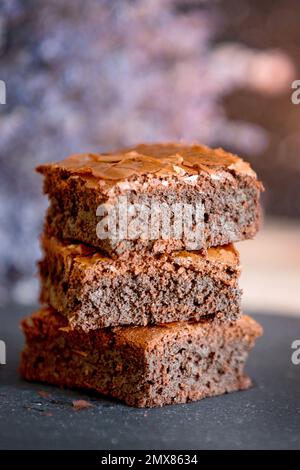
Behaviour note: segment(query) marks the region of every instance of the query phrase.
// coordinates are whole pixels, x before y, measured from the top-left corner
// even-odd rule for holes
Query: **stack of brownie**
[[[252,382],[244,373],[245,361],[262,329],[252,318],[242,315],[240,306],[241,294],[238,283],[240,271],[239,255],[232,243],[253,237],[258,230],[260,215],[259,198],[262,187],[250,165],[236,156],[219,149],[210,149],[201,145],[162,144],[158,145],[143,145],[109,154],[76,154],[61,162],[42,165],[37,170],[44,175],[44,189],[50,200],[42,239],[43,259],[39,264],[41,284],[41,301],[45,306],[21,323],[27,340],[21,363],[21,374],[28,380],[40,381],[67,387],[96,390],[102,394],[117,398],[132,406],[147,407],[198,400],[202,398],[248,388]],[[165,214],[157,218],[159,207],[169,208],[169,231],[145,232],[144,222],[158,219],[158,227],[166,226]],[[123,231],[125,226],[134,225],[133,236]],[[119,202],[127,204],[118,220]],[[183,207],[195,208],[195,213],[182,211]],[[174,230],[177,223],[190,230]]]

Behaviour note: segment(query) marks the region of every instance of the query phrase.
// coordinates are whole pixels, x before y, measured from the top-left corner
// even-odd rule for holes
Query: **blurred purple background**
[[[47,202],[41,195],[41,181],[32,169],[40,162],[58,160],[73,152],[108,150],[142,141],[195,140],[214,146],[220,145],[249,159],[268,188],[264,202],[267,213],[300,218],[300,155],[300,108],[291,103],[291,83],[297,76],[300,64],[299,50],[300,30],[298,23],[300,3],[295,0],[254,1],[234,0],[221,1],[181,0],[71,0],[2,0],[0,4],[0,79],[7,83],[7,103],[0,107],[0,302],[11,300],[31,304],[36,298],[35,262],[39,255],[38,236]]]

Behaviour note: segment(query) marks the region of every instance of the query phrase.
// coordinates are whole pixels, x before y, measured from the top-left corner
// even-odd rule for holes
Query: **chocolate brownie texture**
[[[71,326],[86,331],[110,326],[155,324],[177,321],[198,321],[204,316],[211,316],[218,320],[235,321],[241,313],[240,308],[241,291],[237,285],[240,271],[239,254],[233,245],[208,249],[206,257],[199,252],[189,252],[185,251],[152,255],[137,255],[133,253],[125,260],[111,258],[92,247],[78,243],[62,242],[55,238],[48,238],[44,236],[42,240],[44,259],[39,263],[41,283],[41,302],[50,305],[67,317]]]
[[[174,203],[188,204],[201,209],[201,218],[192,220],[192,229],[198,228],[198,236],[192,249],[206,251],[208,247],[222,245],[250,238],[255,235],[259,227],[260,215],[259,198],[262,187],[250,165],[238,157],[221,149],[211,149],[202,145],[160,144],[146,145],[142,144],[132,148],[118,151],[111,154],[76,154],[60,162],[41,165],[36,170],[44,175],[44,191],[49,195],[50,203],[45,224],[45,232],[61,239],[74,239],[100,248],[113,256],[127,256],[130,251],[149,250],[153,252],[171,252],[175,250],[191,249],[188,235],[183,231],[182,236],[159,236],[153,239],[137,232],[134,237],[113,238],[108,230],[106,239],[97,236],[97,224],[104,220],[96,215],[98,206],[105,204],[114,207],[120,196],[126,196],[127,204],[141,204],[150,211],[152,203],[169,207]],[[175,217],[175,211],[171,211],[170,216],[171,223]],[[183,216],[184,224],[189,225],[188,217]]]
[[[243,371],[248,352],[254,345],[256,338],[262,334],[262,327],[249,317],[243,316],[234,323],[219,324],[213,321],[206,321],[195,323],[180,322],[146,327],[121,327],[101,329],[87,333],[77,330],[70,330],[66,318],[49,308],[45,308],[23,321],[22,325],[26,338],[26,345],[22,355],[20,371],[23,377],[28,380],[49,383],[64,387],[94,390],[102,394],[119,399],[132,406],[143,407],[152,407],[198,400],[202,398],[248,388],[252,383]]]

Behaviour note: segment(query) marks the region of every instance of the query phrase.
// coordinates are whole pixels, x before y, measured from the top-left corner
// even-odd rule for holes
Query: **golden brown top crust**
[[[199,257],[208,259],[210,261],[216,261],[223,264],[230,265],[239,265],[239,254],[233,244],[226,245],[213,247],[208,248],[206,256],[199,251],[183,251],[174,253],[174,256],[179,259],[180,258],[199,258]]]
[[[214,335],[235,334],[243,337],[247,337],[248,341],[256,338],[262,335],[263,329],[255,320],[248,316],[244,315],[235,322],[231,324],[230,323],[218,324],[213,320],[204,320],[200,322],[191,323],[185,322],[179,322],[167,323],[159,325],[151,326],[127,327],[127,328],[118,327],[113,330],[122,342],[141,347],[146,350],[150,350],[154,347],[162,344],[171,337],[177,337],[181,338],[185,336],[194,335],[200,335],[204,337],[209,333],[213,333]]]
[[[152,174],[158,177],[193,175],[197,175],[201,172],[212,174],[223,170],[245,175],[256,178],[256,174],[251,168],[249,164],[237,156],[227,152],[220,148],[214,149],[198,144],[186,145],[179,143],[171,143],[167,144],[141,144],[134,147],[120,150],[113,153],[99,154],[78,154],[72,155],[61,162],[42,165],[37,167],[37,171],[44,174],[50,169],[62,169],[74,175],[82,175],[89,177],[103,180],[116,181],[124,180],[134,175],[143,175]]]
[[[77,258],[82,264],[91,265],[101,261],[115,263],[113,259],[96,249],[81,243],[76,243],[65,241],[60,241],[54,237],[48,238],[44,235],[42,238],[42,245],[44,248],[54,252],[59,252],[63,257],[71,256]],[[203,255],[200,251],[179,251],[168,254],[161,255],[162,258],[171,259],[179,264],[186,264],[186,261],[208,260],[208,261],[221,263],[227,266],[235,266],[239,265],[239,254],[233,244],[226,245],[208,248],[207,254]]]
[[[118,327],[110,329],[106,329],[85,333],[79,330],[75,331],[68,324],[67,319],[50,307],[45,307],[37,311],[30,317],[23,320],[22,325],[23,329],[26,334],[37,335],[43,334],[48,335],[55,335],[59,332],[66,334],[80,334],[79,341],[84,345],[84,337],[90,335],[99,335],[105,338],[113,335],[115,340],[116,345],[127,344],[145,350],[151,350],[153,347],[161,345],[170,338],[175,337],[182,338],[189,335],[202,335],[204,337],[211,332],[214,336],[229,334],[238,335],[250,342],[262,335],[263,329],[255,320],[250,317],[245,315],[232,324],[228,323],[220,325],[214,321],[208,320],[194,323],[182,322],[176,322],[151,326],[123,327]]]

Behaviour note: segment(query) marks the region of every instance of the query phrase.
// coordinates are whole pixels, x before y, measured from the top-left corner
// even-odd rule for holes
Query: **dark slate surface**
[[[241,449],[291,449],[300,448],[300,365],[293,365],[291,361],[291,342],[300,338],[300,319],[269,316],[256,316],[265,328],[265,335],[258,343],[248,363],[247,370],[256,383],[251,390],[208,399],[195,403],[148,410],[130,408],[117,402],[78,392],[64,391],[46,385],[26,383],[19,378],[17,372],[18,360],[23,341],[18,326],[20,315],[29,313],[28,309],[13,307],[0,310],[0,338],[6,342],[7,352],[7,364],[0,367],[0,449],[123,449]],[[72,402],[77,399],[86,399],[94,406],[75,412]],[[40,390],[48,392],[46,397],[38,395]]]

